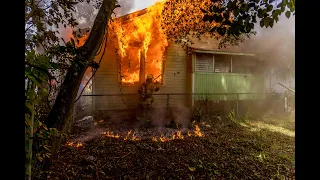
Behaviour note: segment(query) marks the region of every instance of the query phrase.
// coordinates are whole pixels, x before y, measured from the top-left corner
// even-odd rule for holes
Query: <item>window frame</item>
[[[127,83],[123,83],[121,80],[121,74],[122,76],[121,69],[121,59],[122,58],[116,57],[119,58],[118,63],[117,61],[118,80],[118,86],[126,87],[133,86],[140,86],[140,77],[139,75],[139,80],[136,82],[132,84]],[[158,81],[160,86],[164,86],[164,79],[165,65],[167,58],[166,53],[167,55],[167,48],[166,48],[163,55],[162,62],[162,77],[161,81]],[[140,67],[139,72],[139,74],[142,68]],[[144,67],[144,72],[146,68],[147,67]],[[147,75],[146,73],[145,78]],[[116,56],[118,56],[117,53]],[[155,76],[154,78],[156,78]]]
[[[196,73],[227,73],[232,74],[230,73],[237,74],[253,74],[251,73],[234,73],[234,69],[233,65],[234,61],[234,56],[245,56],[252,57],[256,55],[252,54],[238,53],[218,52],[206,51],[201,50],[197,50],[193,52],[194,56],[194,70],[192,70]],[[197,63],[199,60],[197,58],[197,54],[212,54],[213,58],[213,71],[198,71],[196,67]],[[216,72],[216,60],[215,55],[223,55],[230,56],[230,71],[228,72]]]

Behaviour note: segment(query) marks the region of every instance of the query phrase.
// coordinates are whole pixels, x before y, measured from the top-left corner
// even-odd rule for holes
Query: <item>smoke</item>
[[[151,119],[153,125],[156,126],[161,127],[166,126],[164,125],[168,123],[167,114],[167,109],[164,107],[155,107],[155,109],[152,114]]]
[[[134,4],[135,0],[118,0],[118,4],[122,7],[118,8],[117,7],[114,11],[116,15],[116,17],[122,16],[127,14],[130,13],[134,6]]]
[[[281,15],[278,22],[274,26],[273,28],[261,28],[257,23],[256,26],[257,35],[250,38],[240,45],[240,49],[244,52],[248,52],[256,54],[259,59],[264,62],[264,66],[266,77],[273,79],[273,83],[269,84],[269,78],[266,82],[269,88],[275,87],[279,81],[284,83],[292,87],[294,86],[295,66],[295,16],[293,16],[288,19],[285,15]]]
[[[190,123],[191,114],[189,108],[181,105],[181,106],[174,107],[172,110],[172,115],[174,119],[174,122],[178,125],[179,125],[183,128],[188,128],[188,127]]]
[[[96,8],[96,5],[99,0],[93,0],[88,3],[85,1],[81,3],[78,3],[75,7],[76,11],[74,14],[76,20],[77,18],[78,26],[74,29],[70,27],[65,27],[61,26],[57,29],[60,33],[60,35],[58,35],[66,41],[66,42],[70,41],[71,36],[73,30],[83,29],[86,29],[92,27],[95,19],[98,13],[99,9]],[[118,0],[118,3],[121,7],[116,8],[114,11],[117,17],[130,13],[134,5],[134,0]]]
[[[190,121],[191,114],[189,108],[183,105],[178,105],[175,107],[170,108],[171,116],[167,117],[168,114],[167,109],[166,107],[155,107],[155,109],[152,114],[151,120],[153,125],[155,126],[162,127],[171,122],[171,119],[173,119],[174,123],[178,125],[179,127],[184,128],[188,128]]]

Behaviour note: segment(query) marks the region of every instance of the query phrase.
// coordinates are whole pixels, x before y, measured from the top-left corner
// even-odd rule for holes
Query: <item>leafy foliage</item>
[[[255,34],[254,28],[258,21],[261,27],[273,27],[274,23],[278,22],[280,15],[285,12],[285,15],[289,18],[291,14],[295,14],[295,0],[284,0],[278,3],[273,0],[193,0],[170,0],[165,3],[165,7],[163,11],[163,23],[162,28],[165,29],[167,37],[175,41],[183,44],[192,43],[189,37],[195,37],[199,38],[204,35],[217,38],[220,42],[219,48],[220,47],[228,45],[237,45],[242,42],[245,36],[249,37]]]

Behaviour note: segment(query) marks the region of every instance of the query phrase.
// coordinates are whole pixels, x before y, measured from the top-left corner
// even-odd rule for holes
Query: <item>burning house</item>
[[[217,49],[218,45],[216,41],[208,38],[206,41],[197,41],[189,48],[192,48],[192,54],[187,54],[181,45],[168,41],[161,27],[160,20],[162,8],[161,4],[156,4],[144,10],[139,11],[117,18],[110,24],[107,39],[107,44],[102,44],[100,52],[96,59],[97,62],[101,61],[100,67],[93,78],[92,85],[92,108],[95,114],[99,114],[99,118],[109,111],[118,110],[135,109],[138,105],[138,98],[137,91],[141,83],[144,82],[147,74],[153,74],[157,81],[160,82],[160,91],[156,92],[154,106],[160,108],[167,108],[177,106],[190,108],[199,101],[204,101],[203,96],[195,96],[190,94],[217,93],[214,95],[206,96],[205,100],[210,102],[219,109],[229,109],[230,104],[226,103],[230,100],[249,100],[260,98],[255,94],[244,94],[247,93],[264,93],[264,78],[261,63],[254,58],[254,54],[243,53],[233,46],[232,49]],[[85,41],[86,35],[80,39],[80,44]]]

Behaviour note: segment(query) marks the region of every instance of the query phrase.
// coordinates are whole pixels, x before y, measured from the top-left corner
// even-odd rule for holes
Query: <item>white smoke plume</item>
[[[264,61],[265,66],[266,80],[266,87],[273,89],[286,90],[278,85],[276,83],[281,82],[294,88],[295,64],[295,16],[290,17],[289,19],[283,15],[281,15],[277,23],[275,23],[273,28],[261,28],[257,23],[256,26],[257,35],[250,38],[240,45],[240,49],[245,52],[255,53],[260,60]]]

